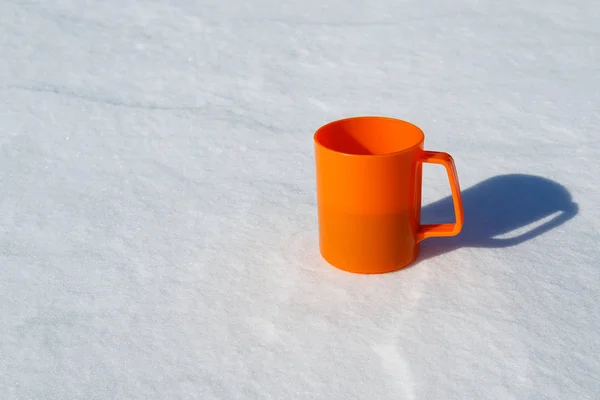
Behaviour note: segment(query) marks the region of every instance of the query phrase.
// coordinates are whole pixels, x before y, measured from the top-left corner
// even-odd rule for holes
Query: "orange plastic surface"
[[[445,237],[458,235],[462,229],[464,221],[464,212],[459,182],[455,165],[453,159],[449,154],[441,152],[425,151],[422,156],[422,162],[441,164],[446,168],[450,184],[454,206],[456,222],[453,224],[434,224],[422,225],[417,235],[417,241],[419,242],[429,237]]]
[[[416,259],[419,250],[418,243],[425,238],[436,236],[453,236],[461,231],[463,220],[463,209],[458,180],[453,160],[448,154],[423,150],[424,134],[417,126],[401,120],[384,117],[354,117],[332,122],[318,129],[314,134],[319,231],[319,245],[321,254],[328,263],[342,270],[358,273],[380,273],[393,271],[405,267]],[[420,225],[422,170],[422,162],[438,163],[446,167],[451,185],[456,215],[456,224]]]

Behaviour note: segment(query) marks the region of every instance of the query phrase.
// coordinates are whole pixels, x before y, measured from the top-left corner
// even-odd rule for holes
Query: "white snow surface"
[[[282,1],[184,0],[22,1],[2,0],[0,4],[0,398],[9,399],[598,399],[600,388],[600,162],[600,2],[593,0],[540,2],[476,0],[286,0]],[[455,158],[467,212],[464,230],[458,237],[424,240],[418,261],[404,270],[382,275],[356,275],[337,270],[324,262],[318,253],[313,132],[325,122],[356,115],[386,115],[410,121],[425,130],[427,150],[446,151]],[[424,166],[423,222],[443,222],[453,219],[447,176],[441,166]]]

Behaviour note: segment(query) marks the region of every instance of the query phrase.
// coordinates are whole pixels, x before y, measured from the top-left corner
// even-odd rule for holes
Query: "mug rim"
[[[423,145],[425,137],[423,130],[416,125],[408,121],[392,117],[375,115],[362,115],[360,116],[355,116],[343,118],[331,121],[318,128],[313,135],[313,140],[316,145],[325,150],[344,156],[350,157],[373,158],[389,157],[405,153]],[[326,128],[334,124],[350,120],[355,120],[357,119],[374,119],[387,120],[395,122],[399,122],[403,124],[407,124],[414,128],[418,131],[420,138],[414,145],[397,151],[383,154],[356,154],[339,151],[326,146],[317,139],[319,133]]]

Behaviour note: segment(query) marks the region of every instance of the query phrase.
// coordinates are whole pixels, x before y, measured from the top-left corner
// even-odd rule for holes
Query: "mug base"
[[[394,272],[405,269],[412,266],[418,257],[419,253],[419,246],[416,246],[410,259],[402,263],[388,266],[365,266],[367,265],[356,266],[344,265],[336,263],[326,257],[321,250],[320,253],[322,258],[331,266],[339,270],[356,274],[384,274]]]

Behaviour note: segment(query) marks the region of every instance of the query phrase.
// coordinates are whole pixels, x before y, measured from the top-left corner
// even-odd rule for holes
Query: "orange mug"
[[[418,257],[419,242],[429,237],[442,236],[455,236],[461,231],[464,219],[461,194],[456,169],[452,158],[448,153],[423,150],[424,134],[422,130],[409,122],[387,117],[361,116],[331,122],[318,129],[314,135],[319,234],[319,246],[322,257],[333,266],[349,272],[368,274],[390,272],[408,266]],[[420,225],[421,205],[422,163],[441,164],[446,168],[453,198],[456,222],[451,224]]]

